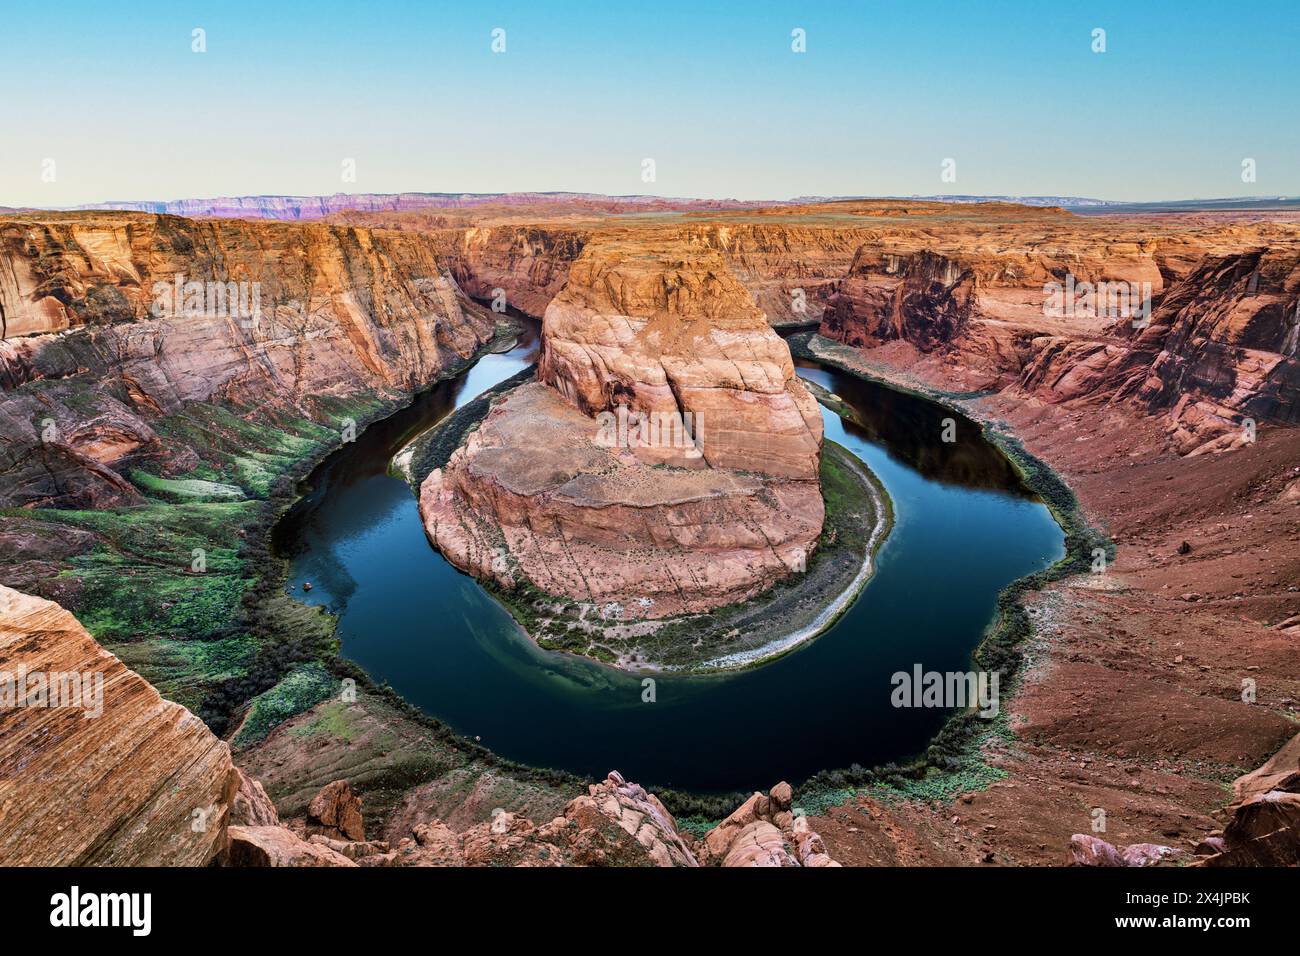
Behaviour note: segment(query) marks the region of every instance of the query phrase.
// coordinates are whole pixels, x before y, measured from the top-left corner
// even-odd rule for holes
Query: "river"
[[[964,670],[994,612],[997,595],[1010,581],[1051,564],[1064,553],[1063,535],[1046,508],[1022,487],[1009,463],[970,422],[934,404],[805,361],[797,373],[839,394],[861,414],[864,425],[851,424],[823,408],[827,438],[846,446],[872,469],[892,497],[897,523],[878,555],[876,573],[849,611],[825,634],[770,664],[722,676],[656,676],[655,702],[644,702],[642,678],[585,659],[540,650],[476,582],[447,563],[427,542],[410,488],[387,473],[388,461],[414,434],[536,360],[538,324],[530,321],[518,344],[508,353],[486,356],[463,375],[438,385],[403,410],[368,429],[311,474],[305,495],[276,526],[277,549],[290,558],[290,582],[298,599],[326,606],[338,615],[342,653],[417,706],[507,758],[599,777],[614,768],[643,785],[712,792],[768,788],[782,778],[796,784],[818,770],[903,759],[922,751],[947,716],[946,710],[892,707],[890,675],[922,664],[923,670]],[[956,420],[956,442],[942,442],[943,419]]]

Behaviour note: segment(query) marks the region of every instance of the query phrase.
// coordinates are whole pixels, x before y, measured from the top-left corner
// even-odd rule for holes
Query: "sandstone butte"
[[[960,394],[963,411],[1007,429],[1068,481],[1087,517],[1109,530],[1119,549],[1106,575],[1063,580],[1026,599],[1043,652],[1007,708],[1016,746],[987,742],[983,758],[1005,777],[935,807],[854,797],[811,821],[833,859],[846,863],[1059,863],[1064,859],[1152,859],[1148,845],[1196,849],[1214,862],[1278,860],[1295,833],[1294,728],[1300,563],[1300,404],[1297,400],[1300,226],[1281,215],[1074,216],[1054,209],[858,201],[747,209],[667,209],[652,217],[625,216],[626,205],[547,200],[431,210],[339,212],[313,224],[184,219],[140,213],[30,213],[1,217],[0,492],[5,508],[115,508],[141,501],[130,469],[183,476],[211,449],[205,437],[163,438],[154,428],[178,411],[213,402],[257,424],[302,414],[325,420],[320,399],[380,394],[396,400],[467,362],[492,336],[492,318],[470,299],[496,295],[548,324],[548,378],[528,389],[559,423],[597,408],[608,382],[655,401],[673,368],[614,322],[586,327],[585,315],[672,322],[668,342],[693,324],[690,302],[712,275],[727,296],[737,283],[772,324],[806,323],[821,332],[808,346],[826,359],[906,387]],[[101,541],[96,531],[50,522],[38,534],[13,512],[0,518],[0,558],[6,582],[46,597],[76,583],[53,575]],[[152,284],[180,272],[194,278],[260,281],[267,320],[252,329],[226,319],[149,317]],[[324,780],[317,756],[298,754],[287,732],[321,717],[321,703],[238,755],[295,814],[288,827],[252,820],[234,825],[291,830]],[[1045,314],[1045,283],[1149,282],[1153,309],[1145,326],[1082,310]],[[414,790],[388,819],[419,822],[383,835],[393,849],[405,839],[460,860],[479,839],[448,839],[419,808],[436,779]],[[512,838],[519,820],[490,821],[494,772],[461,764],[485,795],[436,819],[454,833]],[[620,309],[621,301],[648,302],[639,267],[621,261],[644,248],[648,272],[671,276],[683,262],[686,315],[671,316],[672,283],[657,287],[654,309]],[[43,818],[53,834],[70,824],[78,792],[48,784]],[[1268,788],[1221,808],[1223,780],[1264,764]],[[400,718],[365,700],[352,706],[365,727],[418,740]],[[1070,837],[1087,828],[1078,807],[1109,807],[1109,851]],[[742,856],[759,857],[772,836],[755,819]],[[540,829],[567,805],[540,798],[528,825]],[[619,348],[618,374],[591,358],[613,344]],[[0,820],[6,849],[19,819],[11,809]],[[322,751],[341,763],[357,741]],[[286,843],[278,831],[251,841],[272,848]],[[1244,679],[1257,683],[1258,701],[1241,699]],[[762,481],[806,480],[757,472]],[[176,834],[147,839],[175,846]]]
[[[796,376],[788,349],[716,252],[683,257],[629,245],[588,243],[569,270],[565,288],[545,309],[537,383],[509,392],[443,468],[434,470],[420,487],[421,510],[430,539],[456,566],[509,587],[521,576],[544,592],[590,602],[608,619],[631,620],[703,611],[747,598],[803,567],[820,534],[824,510],[817,476],[823,425],[816,402]],[[649,444],[601,433],[600,414],[648,416],[666,425]]]

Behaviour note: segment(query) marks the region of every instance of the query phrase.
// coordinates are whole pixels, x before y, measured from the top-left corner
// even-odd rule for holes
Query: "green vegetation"
[[[359,428],[394,409],[394,401],[367,394],[349,399],[313,399],[315,418],[287,416],[223,405],[195,403],[152,424],[171,449],[192,448],[201,457],[187,474],[164,476],[137,468],[128,476],[144,498],[140,505],[98,510],[14,509],[2,513],[56,549],[61,538],[77,543],[50,588],[95,637],[158,688],[160,693],[191,708],[221,734],[236,711],[259,694],[272,694],[260,704],[254,727],[272,725],[272,717],[303,701],[301,667],[331,661],[337,650],[333,620],[321,610],[300,605],[283,592],[283,564],[270,553],[269,529],[294,498],[302,471],[339,444],[349,419]]]
[[[237,611],[244,588],[244,563],[238,554],[238,528],[253,514],[250,503],[175,504],[158,501],[145,505],[113,511],[27,511],[23,516],[91,531],[98,537],[98,547],[68,559],[62,576],[74,579],[80,586],[75,611],[93,636],[110,646],[138,640],[144,635],[173,640],[216,636]]]
[[[143,493],[165,501],[182,502],[233,500],[243,499],[244,495],[240,487],[203,478],[173,479],[164,478],[139,471],[132,471],[128,477]]]
[[[250,704],[248,713],[231,742],[237,747],[246,746],[261,740],[276,726],[288,719],[307,710],[331,696],[339,693],[340,681],[319,662],[312,662],[292,671],[273,687],[255,697]]]

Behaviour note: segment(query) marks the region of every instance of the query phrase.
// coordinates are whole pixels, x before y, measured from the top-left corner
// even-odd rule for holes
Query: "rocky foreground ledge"
[[[0,586],[0,789],[0,865],[203,865],[223,851],[228,815],[239,782],[228,747],[186,708],[163,699],[149,683],[102,648],[70,614],[57,604]],[[69,691],[76,682],[76,700]]]
[[[5,800],[0,806],[0,865],[54,865],[393,866],[838,866],[808,818],[796,813],[792,788],[786,782],[754,795],[700,838],[681,827],[656,796],[614,772],[575,797],[547,823],[502,810],[467,825],[426,816],[396,840],[367,840],[361,800],[343,779],[321,788],[299,817],[283,820],[261,784],[231,764],[230,749],[184,708],[161,698],[151,686],[96,643],[66,610],[53,603],[0,587],[0,669],[9,688],[19,672],[27,677],[21,706],[11,691],[0,714],[0,766],[5,767]],[[1223,830],[1206,838],[1194,853],[1151,843],[1116,847],[1096,837],[1077,833],[1066,849],[1068,863],[1087,866],[1203,865],[1210,866],[1293,865],[1300,863],[1300,739],[1299,734],[1266,764],[1236,781]],[[52,698],[37,694],[35,674],[103,674],[103,696],[81,701],[89,706],[48,706]]]
[[[260,822],[230,826],[228,849],[219,861],[228,866],[300,867],[305,866],[626,866],[697,867],[702,865],[800,867],[839,866],[828,856],[819,835],[791,811],[792,789],[785,783],[752,797],[700,841],[681,829],[656,797],[612,771],[603,782],[590,785],[587,794],[573,799],[554,820],[538,825],[524,816],[499,809],[490,819],[457,832],[439,819],[413,826],[410,835],[394,843],[365,839],[360,823],[360,803],[342,780],[331,784],[312,801],[306,820],[282,825],[257,785],[246,781],[245,815]]]
[[[299,819],[283,820],[260,783],[232,765],[230,749],[185,708],[161,698],[151,685],[98,645],[72,615],[57,604],[0,586],[0,677],[5,695],[0,708],[0,761],[4,786],[0,814],[0,865],[335,866],[502,866],[628,865],[835,866],[805,818],[793,816],[791,787],[783,782],[766,795],[757,793],[701,840],[681,828],[655,795],[613,773],[570,801],[559,815],[540,825],[522,815],[498,810],[489,819],[455,829],[438,818],[426,818],[395,843],[366,840],[361,800],[342,779],[321,788]],[[92,691],[75,699],[52,696],[54,686],[70,687],[74,677]]]

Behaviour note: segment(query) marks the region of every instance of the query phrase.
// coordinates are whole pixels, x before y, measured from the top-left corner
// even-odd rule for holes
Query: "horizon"
[[[1172,23],[1161,12],[1102,2],[1085,13],[1002,2],[977,10],[883,3],[868,9],[769,3],[738,21],[723,11],[673,1],[650,10],[583,10],[501,3],[490,12],[396,2],[359,13],[341,3],[289,4],[274,10],[239,2],[215,11],[145,2],[129,23],[81,0],[51,10],[13,12],[0,39],[0,74],[18,89],[39,78],[41,95],[4,104],[5,126],[23,134],[0,158],[5,206],[57,209],[94,204],[225,197],[450,192],[438,183],[462,183],[461,193],[560,192],[751,202],[791,201],[816,183],[827,198],[1066,197],[1132,203],[1300,196],[1300,130],[1282,121],[1263,128],[1251,116],[1287,116],[1295,101],[1290,59],[1300,42],[1300,23],[1285,3],[1264,2],[1248,20],[1202,0],[1184,5]]]
[[[1063,193],[1001,194],[943,193],[928,194],[826,195],[804,194],[781,198],[759,198],[734,196],[700,196],[647,193],[605,193],[586,190],[558,189],[525,189],[490,191],[442,189],[401,189],[381,192],[340,190],[326,193],[287,193],[261,192],[234,194],[191,195],[161,198],[119,198],[96,200],[64,206],[0,203],[0,207],[16,211],[65,212],[88,211],[135,211],[113,207],[129,205],[167,205],[189,202],[213,202],[222,200],[273,199],[303,200],[369,196],[380,197],[416,196],[488,198],[527,195],[572,197],[617,200],[650,200],[667,203],[717,202],[738,204],[799,205],[833,202],[905,201],[947,203],[1003,202],[1048,205],[1047,200],[1059,200],[1111,206],[1182,205],[1240,202],[1263,204],[1271,202],[1300,202],[1300,195],[1247,194],[1123,200]]]

